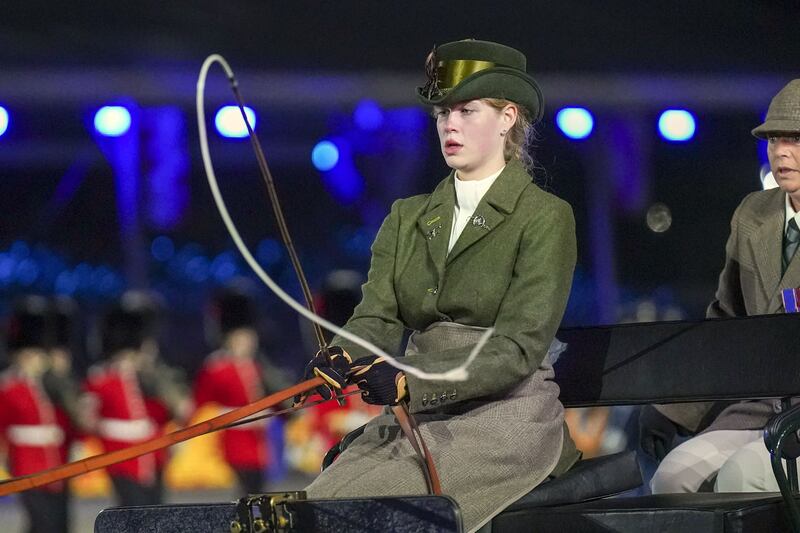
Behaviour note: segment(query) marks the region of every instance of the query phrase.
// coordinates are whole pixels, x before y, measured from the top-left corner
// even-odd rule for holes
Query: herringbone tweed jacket
[[[745,197],[733,215],[731,223],[731,233],[727,243],[725,265],[721,274],[715,298],[706,312],[709,318],[759,315],[783,312],[781,289],[800,287],[800,258],[796,255],[788,266],[785,273],[781,276],[782,248],[785,220],[785,193],[779,188],[754,192]],[[726,408],[714,421],[707,430],[726,429],[761,429],[780,409],[780,403],[777,399],[736,403]],[[757,354],[766,358],[770,354]],[[764,361],[755,364],[769,364]]]

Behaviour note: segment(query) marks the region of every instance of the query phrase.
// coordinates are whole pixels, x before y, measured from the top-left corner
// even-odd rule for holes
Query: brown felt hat
[[[800,79],[795,79],[790,82],[774,96],[770,103],[764,123],[752,130],[752,134],[757,138],[764,139],[776,134],[787,133],[795,134],[800,133]]]

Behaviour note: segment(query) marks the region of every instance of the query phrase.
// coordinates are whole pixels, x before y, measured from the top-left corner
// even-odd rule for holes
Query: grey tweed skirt
[[[466,531],[476,530],[509,505],[545,480],[555,467],[560,457],[563,443],[563,407],[558,399],[559,388],[552,380],[554,371],[547,356],[540,368],[509,392],[492,398],[462,402],[414,415],[439,473],[443,492],[458,502]],[[310,498],[347,498],[427,494],[427,487],[418,458],[402,432],[389,408],[366,424],[365,430],[306,490]],[[445,322],[434,324],[422,332],[413,332],[405,352],[422,354],[446,348],[475,344],[484,329]]]

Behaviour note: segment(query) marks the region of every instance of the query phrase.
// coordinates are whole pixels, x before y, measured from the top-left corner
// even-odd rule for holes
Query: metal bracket
[[[238,500],[236,508],[237,518],[231,522],[230,533],[275,533],[291,531],[295,525],[294,515],[285,503],[289,502],[307,499],[305,491],[297,491],[295,492],[280,492],[249,495]]]

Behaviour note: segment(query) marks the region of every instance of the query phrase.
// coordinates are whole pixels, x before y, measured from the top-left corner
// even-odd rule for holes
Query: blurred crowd
[[[0,375],[0,445],[10,477],[28,475],[97,453],[114,451],[151,439],[174,429],[235,409],[291,385],[295,378],[267,358],[260,348],[259,311],[251,284],[241,278],[215,291],[207,301],[200,326],[209,347],[208,354],[197,354],[201,362],[192,373],[167,363],[159,350],[169,308],[156,291],[128,290],[104,310],[92,326],[86,328],[77,301],[63,296],[23,295],[15,300],[5,321],[6,367]],[[277,476],[288,465],[307,472],[318,471],[322,454],[347,432],[364,423],[374,413],[358,399],[348,398],[345,409],[324,404],[291,415],[280,415],[278,431],[270,430],[271,418],[220,431],[211,453],[222,458],[235,479],[237,494],[262,492],[270,472]],[[120,505],[144,505],[164,502],[164,475],[171,451],[166,449],[107,467],[116,502]],[[58,482],[19,494],[33,531],[69,531],[70,483]],[[316,298],[316,306],[329,319],[342,325],[359,299],[361,278],[356,272],[339,271],[331,275]],[[99,355],[85,372],[73,364],[73,347],[84,343]],[[200,453],[193,456],[187,468],[202,471],[211,461]]]

